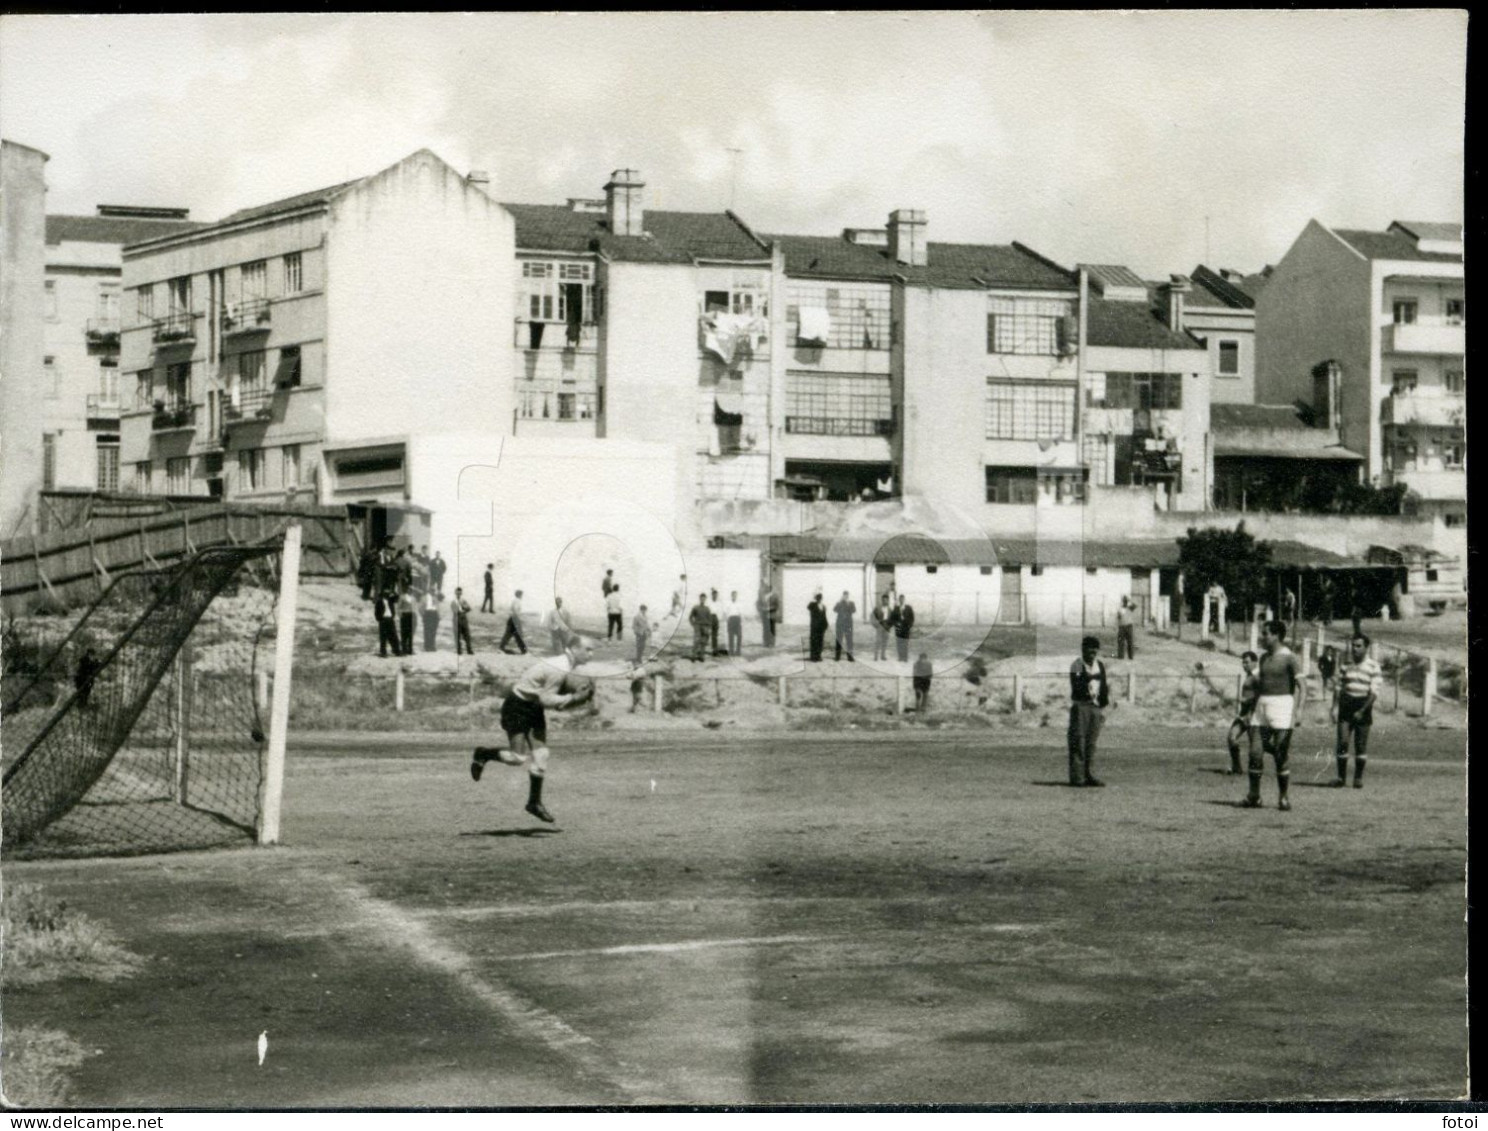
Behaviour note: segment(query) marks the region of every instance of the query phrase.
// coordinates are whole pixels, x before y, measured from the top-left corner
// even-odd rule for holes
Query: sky
[[[459,170],[487,169],[498,200],[557,204],[572,196],[598,197],[613,168],[639,169],[650,208],[737,211],[756,231],[821,234],[882,225],[893,208],[923,208],[931,242],[1022,243],[1061,263],[1123,263],[1154,279],[1205,264],[1250,272],[1281,257],[1310,218],[1338,227],[1382,229],[1395,219],[1458,221],[1464,217],[1465,11],[884,13],[7,15],[0,19],[0,134],[48,153],[48,212],[91,214],[98,203],[187,206],[196,220],[375,172],[426,146]]]

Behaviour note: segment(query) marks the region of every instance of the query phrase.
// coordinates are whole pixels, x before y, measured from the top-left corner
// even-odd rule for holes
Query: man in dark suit
[[[909,662],[909,645],[915,618],[914,610],[905,597],[900,594],[898,605],[894,612],[893,625],[896,639],[897,657],[902,662]]]
[[[810,662],[821,662],[828,620],[821,593],[817,592],[808,606],[810,649]]]

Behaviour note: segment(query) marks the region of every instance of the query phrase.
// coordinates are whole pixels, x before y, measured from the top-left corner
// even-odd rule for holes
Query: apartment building
[[[512,218],[481,189],[424,149],[378,174],[229,214],[220,221],[135,243],[124,250],[121,361],[124,400],[120,431],[125,481],[141,492],[210,495],[249,500],[311,499],[397,506],[413,499],[418,485],[410,461],[410,438],[452,431],[509,432],[513,406],[508,321],[512,303]]]
[[[43,435],[43,489],[75,489],[112,491],[120,489],[120,416],[122,405],[119,361],[121,325],[122,250],[125,245],[188,231],[199,226],[190,221],[187,209],[100,205],[95,215],[49,215],[46,219],[42,384],[45,401],[40,425]]]
[[[31,533],[36,524],[35,494],[43,484],[42,430],[39,425],[44,407],[42,372],[44,352],[43,325],[45,242],[45,165],[49,157],[40,150],[0,138],[0,539]]]
[[[1465,285],[1461,226],[1451,223],[1395,221],[1384,231],[1333,229],[1313,219],[1275,268],[1256,304],[1258,400],[1281,404],[1312,399],[1315,370],[1332,361],[1340,372],[1336,412],[1342,445],[1364,456],[1364,474],[1377,485],[1405,484],[1419,513],[1440,515],[1449,527],[1466,525],[1465,418]]]
[[[1199,264],[1189,277],[1193,289],[1185,298],[1184,316],[1186,329],[1206,342],[1212,379],[1210,400],[1214,404],[1255,404],[1255,301],[1241,273],[1225,269],[1215,270]]]

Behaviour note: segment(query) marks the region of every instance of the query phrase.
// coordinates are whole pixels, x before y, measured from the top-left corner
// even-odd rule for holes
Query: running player
[[[1345,786],[1350,734],[1353,740],[1355,764],[1353,788],[1362,788],[1367,755],[1368,740],[1372,723],[1372,709],[1381,688],[1382,672],[1379,663],[1368,654],[1370,638],[1359,632],[1351,641],[1349,657],[1340,665],[1331,716],[1336,725],[1336,754],[1337,778],[1330,784],[1336,788]]]
[[[593,683],[579,691],[568,693],[562,689],[571,670],[592,659],[593,643],[586,637],[570,635],[563,652],[535,663],[521,676],[504,701],[501,710],[501,724],[508,737],[510,748],[476,747],[470,767],[472,778],[479,782],[486,762],[495,760],[510,765],[528,764],[529,790],[526,812],[545,822],[552,823],[556,820],[542,803],[542,790],[548,759],[545,707],[563,708],[583,704],[594,696]]]
[[[1305,683],[1301,676],[1299,658],[1283,644],[1287,628],[1282,621],[1270,620],[1262,628],[1263,655],[1259,658],[1257,700],[1251,719],[1249,739],[1249,790],[1241,805],[1247,808],[1261,807],[1260,784],[1264,769],[1264,753],[1271,752],[1275,763],[1278,788],[1278,808],[1285,811],[1291,808],[1288,796],[1289,774],[1287,761],[1291,736],[1305,701]]]
[[[1258,657],[1254,651],[1246,651],[1242,656],[1243,678],[1236,716],[1227,735],[1227,742],[1230,759],[1229,775],[1236,776],[1241,773],[1241,742],[1249,737],[1251,719],[1258,695],[1258,681],[1256,673]]]

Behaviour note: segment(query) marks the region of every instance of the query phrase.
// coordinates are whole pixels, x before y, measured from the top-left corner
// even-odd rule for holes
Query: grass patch
[[[28,884],[7,884],[0,910],[3,932],[4,951],[0,980],[6,988],[41,984],[71,978],[113,982],[132,976],[145,961],[116,942],[106,928]]]
[[[68,1071],[82,1064],[86,1058],[86,1051],[74,1040],[60,1031],[32,1026],[6,1027],[3,1040],[3,1074],[4,1096],[7,1106],[38,1110],[54,1109],[66,1106],[69,1101]]]

